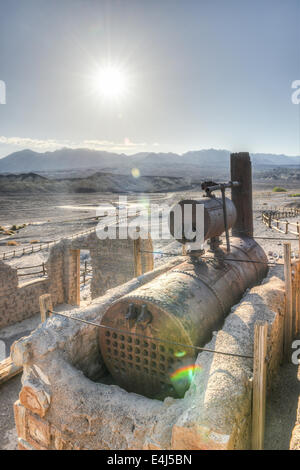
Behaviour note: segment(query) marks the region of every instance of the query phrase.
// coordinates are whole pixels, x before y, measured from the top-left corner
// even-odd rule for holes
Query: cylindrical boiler
[[[191,200],[189,199],[183,200],[173,206],[170,212],[169,221],[170,232],[175,239],[181,243],[193,242],[193,239],[186,237],[186,229],[191,229],[196,233],[196,222],[203,223],[204,240],[215,237],[220,236],[225,230],[223,206],[223,202],[221,198],[213,197],[204,197],[198,200]],[[225,198],[227,225],[228,229],[232,228],[235,224],[237,215],[235,206],[229,198]],[[202,204],[204,214],[203,221],[197,221],[197,208]],[[188,212],[189,216],[185,218],[185,212]],[[177,217],[176,224],[175,221],[176,216]]]
[[[129,391],[155,398],[163,398],[167,396],[182,396],[189,386],[192,375],[195,371],[194,365],[197,352],[192,349],[167,343],[178,343],[189,346],[203,346],[210,340],[213,331],[221,326],[231,307],[239,301],[246,289],[260,282],[267,272],[267,258],[262,248],[251,238],[232,238],[230,253],[223,252],[224,260],[202,258],[195,256],[188,257],[186,261],[164,274],[120,299],[110,306],[103,317],[102,324],[117,330],[100,329],[100,346],[103,358],[107,367],[117,384]]]

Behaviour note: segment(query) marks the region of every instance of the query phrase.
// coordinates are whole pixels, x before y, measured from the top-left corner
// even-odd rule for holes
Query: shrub
[[[12,231],[16,231],[21,229],[27,226],[25,225],[27,224],[23,224],[19,225],[13,224],[10,229]]]
[[[10,241],[9,241],[5,244],[8,246],[17,246],[21,245],[17,242],[12,240]]]
[[[275,186],[277,187],[274,187],[272,191],[275,192],[286,192],[288,191],[284,188],[280,187]]]
[[[295,194],[290,194],[289,197],[300,197],[300,193],[293,193]]]

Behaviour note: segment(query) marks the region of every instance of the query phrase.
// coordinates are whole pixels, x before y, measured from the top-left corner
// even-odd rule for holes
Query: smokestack
[[[237,211],[237,217],[236,222],[232,230],[232,235],[242,237],[244,236],[253,237],[253,218],[252,195],[252,172],[250,156],[248,152],[243,152],[239,153],[231,153],[231,181],[237,181],[241,183],[239,187],[232,187],[231,193],[232,195],[232,199]]]

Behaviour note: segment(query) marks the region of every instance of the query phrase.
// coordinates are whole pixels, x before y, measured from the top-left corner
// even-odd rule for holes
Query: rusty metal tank
[[[190,256],[181,264],[112,304],[103,316],[102,324],[117,330],[100,329],[99,338],[102,355],[107,367],[117,384],[130,392],[142,394],[149,397],[162,399],[167,396],[182,397],[189,386],[192,377],[197,371],[194,365],[197,352],[191,348],[169,343],[179,343],[188,346],[203,346],[210,340],[213,331],[221,327],[232,306],[238,302],[246,289],[259,283],[267,274],[267,258],[262,248],[251,238],[232,238],[231,243],[231,252],[227,254],[222,248],[219,252],[218,259],[209,259],[197,256]]]
[[[204,197],[198,200],[193,200],[189,199],[183,200],[173,206],[170,212],[169,222],[170,232],[175,239],[181,243],[187,243],[193,241],[193,239],[188,239],[183,232],[184,226],[184,218],[185,208],[190,207],[192,216],[191,219],[191,227],[194,232],[196,229],[196,210],[197,206],[202,205],[204,209],[204,240],[215,237],[220,236],[225,230],[223,207],[223,202],[221,198],[213,197]],[[232,228],[236,222],[237,214],[235,206],[229,198],[225,198],[225,202],[227,219],[227,223],[228,229]],[[177,209],[179,209],[178,232],[176,233],[174,218]]]

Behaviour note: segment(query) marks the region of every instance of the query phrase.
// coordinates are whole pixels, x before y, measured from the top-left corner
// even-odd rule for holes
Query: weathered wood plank
[[[253,219],[252,196],[252,175],[251,162],[249,153],[233,153],[231,156],[231,181],[237,181],[242,184],[238,187],[232,187],[232,200],[236,208],[237,214],[237,220],[235,225],[232,230],[233,236],[240,236],[245,235],[251,237],[253,236]]]
[[[292,283],[292,278],[291,255],[291,244],[285,241],[284,246],[284,264],[285,286],[285,306],[284,329],[284,361],[289,362],[291,355],[291,347],[293,332],[293,306]]]
[[[268,323],[261,322],[257,322],[255,326],[253,373],[253,393],[252,416],[252,450],[263,450],[264,446],[265,417],[266,401],[266,380],[267,364],[266,360],[267,356],[267,345]]]
[[[134,241],[134,273],[135,277],[142,275],[142,267],[141,250],[141,239],[139,238],[135,240]]]
[[[4,383],[18,374],[22,372],[23,368],[15,365],[10,357],[7,358],[0,362],[0,384]]]

